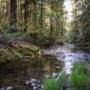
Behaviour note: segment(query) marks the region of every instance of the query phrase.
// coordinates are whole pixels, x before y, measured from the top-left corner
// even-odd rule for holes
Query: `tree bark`
[[[28,27],[28,13],[29,15],[28,11],[28,7],[29,5],[28,4],[28,0],[25,0],[24,9],[24,14],[25,26],[25,31],[29,32]]]
[[[12,25],[16,26],[17,18],[17,0],[10,0],[10,11],[11,21],[11,25]]]

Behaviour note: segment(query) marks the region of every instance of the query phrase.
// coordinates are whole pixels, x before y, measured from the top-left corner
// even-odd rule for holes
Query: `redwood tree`
[[[11,25],[16,25],[17,19],[17,0],[10,0],[10,13],[11,19],[10,17],[11,21]]]

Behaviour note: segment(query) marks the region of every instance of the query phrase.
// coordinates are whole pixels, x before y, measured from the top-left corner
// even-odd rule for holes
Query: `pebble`
[[[55,77],[59,74],[57,73],[52,73],[52,77],[55,78],[57,78]]]
[[[34,79],[32,79],[31,78],[30,83],[36,82],[38,80]]]
[[[39,79],[37,82],[40,83]]]
[[[41,89],[44,89],[44,87],[45,86],[41,85]]]
[[[42,86],[39,84],[37,84],[37,87],[40,88]]]
[[[60,67],[56,67],[56,69],[60,69]]]
[[[44,69],[44,71],[48,71],[48,69]]]
[[[29,85],[30,83],[30,81],[28,80],[24,82],[26,83],[24,84]]]
[[[34,87],[37,85],[34,83],[30,84]]]
[[[7,90],[12,90],[14,88],[10,86],[5,89]]]
[[[42,90],[44,89],[40,89],[38,90]]]
[[[37,89],[36,85],[35,87],[34,85],[33,90]]]
[[[47,78],[51,77],[49,76],[51,75],[46,75],[45,73],[44,77]]]

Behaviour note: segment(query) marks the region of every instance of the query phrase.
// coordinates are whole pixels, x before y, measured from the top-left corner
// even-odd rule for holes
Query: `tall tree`
[[[51,11],[50,22],[50,36],[53,36],[53,34],[54,30],[53,32],[54,26],[53,28],[54,24],[54,19],[53,21],[54,17],[54,1],[52,0],[51,0],[50,4],[51,3],[50,7]]]
[[[27,31],[28,27],[28,0],[25,0],[24,7],[24,14],[25,26],[25,31]]]
[[[17,20],[17,0],[10,0],[10,11],[11,21],[11,25],[14,25],[15,27]]]

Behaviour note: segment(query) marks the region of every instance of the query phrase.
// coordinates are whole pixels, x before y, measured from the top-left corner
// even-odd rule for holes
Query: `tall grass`
[[[76,89],[74,90],[88,90],[86,89],[88,86],[88,78],[89,78],[87,73],[88,67],[85,65],[79,64],[81,63],[78,63],[74,64],[73,70],[71,76],[71,78],[72,90]]]
[[[58,90],[58,85],[56,80],[54,79],[48,79],[44,81],[44,84],[45,90]]]

